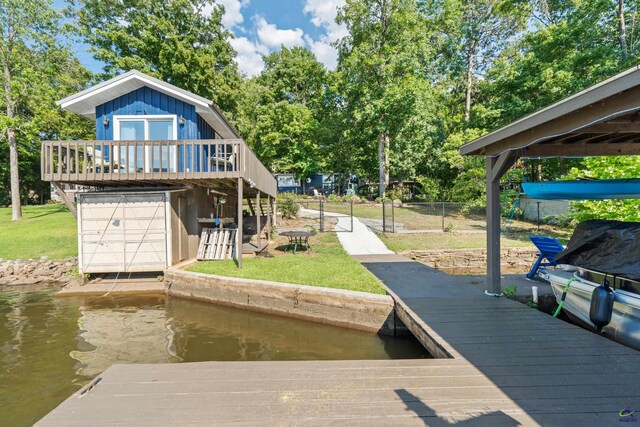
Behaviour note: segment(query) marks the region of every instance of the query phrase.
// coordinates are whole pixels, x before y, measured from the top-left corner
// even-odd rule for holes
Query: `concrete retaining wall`
[[[462,249],[458,250],[452,249],[450,250],[439,250],[409,251],[403,254],[413,259],[423,263],[447,273],[456,274],[486,274],[487,257],[485,249]],[[528,272],[534,262],[537,251],[535,248],[509,248],[501,250],[501,274],[520,274]]]
[[[394,335],[395,329],[394,300],[389,296],[326,288],[279,283],[267,281],[235,278],[196,273],[173,269],[167,269],[165,273],[166,291],[167,295],[194,299],[266,313],[274,314],[387,335]]]

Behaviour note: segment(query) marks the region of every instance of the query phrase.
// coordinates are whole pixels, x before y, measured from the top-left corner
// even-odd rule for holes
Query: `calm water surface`
[[[98,374],[114,363],[162,363],[208,361],[265,360],[389,359],[430,357],[415,339],[384,337],[315,323],[260,314],[203,303],[160,296],[132,297],[111,297],[55,298],[50,292],[0,293],[0,425],[31,425]]]

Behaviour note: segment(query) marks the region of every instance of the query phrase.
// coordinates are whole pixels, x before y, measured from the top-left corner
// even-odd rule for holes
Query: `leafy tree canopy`
[[[232,35],[222,25],[223,8],[212,0],[78,0],[77,21],[80,34],[89,45],[96,59],[105,62],[104,77],[111,77],[124,71],[136,69],[212,100],[226,112],[232,114],[236,111],[240,80],[240,76],[234,61],[235,52],[228,41]]]

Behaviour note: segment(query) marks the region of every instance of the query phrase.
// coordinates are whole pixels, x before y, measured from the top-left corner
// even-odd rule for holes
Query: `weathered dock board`
[[[435,341],[440,350],[454,357],[425,360],[248,362],[212,362],[154,365],[114,365],[102,374],[98,384],[74,394],[38,423],[43,426],[106,425],[203,425],[230,424],[255,425],[472,425],[477,426],[550,425],[620,425],[620,410],[625,408],[640,409],[640,353],[507,299],[490,298],[482,295],[484,285],[472,285],[414,262],[394,256],[363,257],[362,262],[383,280],[398,301],[399,312],[413,332],[429,345]]]

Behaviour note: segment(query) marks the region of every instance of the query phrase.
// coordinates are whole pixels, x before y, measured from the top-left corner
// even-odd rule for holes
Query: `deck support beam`
[[[260,191],[257,191],[256,200],[256,234],[257,232],[256,240],[258,253],[260,252],[261,248],[261,208],[260,210],[261,202],[261,195]]]
[[[238,268],[242,268],[242,259],[243,231],[243,199],[244,201],[243,192],[243,178],[238,178],[237,183],[237,223],[238,227],[236,235],[237,242],[236,245],[236,259]]]
[[[78,216],[77,211],[71,200],[58,182],[54,181],[52,181],[52,185],[53,185],[56,191],[64,203],[76,220],[77,220]]]
[[[495,294],[500,294],[501,290],[500,263],[500,225],[501,215],[500,192],[500,179],[506,172],[516,162],[516,156],[510,152],[506,152],[496,157],[486,156],[486,171],[487,203],[486,207],[487,225],[487,286],[489,291]]]

